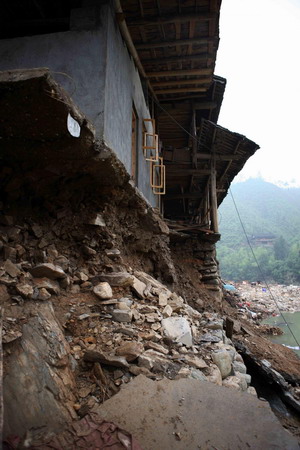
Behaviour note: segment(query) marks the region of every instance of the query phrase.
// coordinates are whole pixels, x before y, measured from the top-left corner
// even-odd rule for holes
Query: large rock
[[[71,418],[72,405],[75,401],[72,391],[75,386],[75,381],[69,365],[70,348],[65,339],[50,303],[40,303],[37,307],[35,315],[23,327],[23,335],[14,345],[10,353],[5,359],[4,388],[4,437],[10,434],[22,436],[30,429],[42,427],[45,433],[48,428],[54,431],[59,431]]]
[[[230,375],[232,371],[232,359],[229,353],[225,350],[222,350],[215,352],[212,354],[212,358],[214,362],[218,367],[221,373],[223,379]]]
[[[134,360],[142,353],[144,349],[143,344],[138,342],[132,341],[133,342],[128,342],[122,345],[116,349],[115,353],[119,356],[124,356],[127,361],[130,362]]]
[[[115,309],[112,313],[113,320],[119,322],[131,322],[133,317],[133,314],[131,310]]]
[[[132,290],[137,296],[138,297],[142,299],[145,297],[144,292],[146,288],[146,284],[134,276],[133,277]]]
[[[99,362],[103,364],[116,367],[127,368],[129,367],[129,365],[125,358],[125,357],[107,353],[95,350],[88,350],[84,355],[84,360],[90,362]]]
[[[107,282],[101,282],[93,288],[93,291],[96,296],[100,299],[103,300],[110,299],[113,297],[113,293],[110,284]]]
[[[102,274],[98,277],[101,281],[108,282],[111,286],[116,287],[121,287],[132,286],[134,282],[135,277],[131,275],[127,272],[114,272],[112,273]]]
[[[166,336],[175,342],[180,342],[187,346],[187,347],[191,347],[193,344],[192,334],[191,329],[189,323],[186,318],[180,317],[170,317],[162,320],[161,324],[162,324],[163,329]]]
[[[55,265],[51,263],[44,263],[36,266],[30,269],[30,273],[35,277],[37,278],[41,278],[45,277],[53,280],[58,279],[62,279],[66,277],[67,276],[63,269],[59,266]]]

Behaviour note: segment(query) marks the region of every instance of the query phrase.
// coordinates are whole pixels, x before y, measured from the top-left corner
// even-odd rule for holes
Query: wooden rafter
[[[187,76],[195,76],[208,75],[212,75],[212,69],[208,68],[203,68],[199,69],[181,70],[160,71],[154,72],[147,72],[147,77],[150,78],[165,77],[182,76],[180,77]]]
[[[177,40],[165,41],[146,43],[137,43],[135,46],[137,50],[145,50],[153,48],[179,46],[186,45],[203,44],[203,45],[211,43],[214,44],[218,43],[218,38],[213,37],[209,37],[204,37],[189,39],[183,39]]]
[[[192,14],[186,14],[162,16],[144,17],[143,19],[139,18],[130,18],[130,17],[126,19],[128,26],[143,26],[159,24],[176,23],[181,23],[186,22],[192,20],[203,21],[207,21],[216,19],[217,14],[213,12],[212,13]]]

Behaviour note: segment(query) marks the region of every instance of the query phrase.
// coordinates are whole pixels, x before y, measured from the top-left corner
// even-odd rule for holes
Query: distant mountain
[[[239,220],[237,212],[233,201],[233,197],[249,240],[258,253],[263,259],[264,266],[272,263],[276,267],[277,273],[280,269],[279,261],[283,261],[277,255],[285,255],[285,259],[293,252],[293,259],[297,253],[297,249],[300,244],[300,188],[281,188],[260,178],[256,178],[232,185],[231,190],[219,208],[219,213],[221,240],[218,246],[218,255],[221,265],[222,273],[234,275],[233,266],[238,267],[238,258],[242,259],[244,267],[248,266],[244,259],[248,259],[248,265],[254,265],[244,232]],[[243,272],[239,270],[240,274],[238,278],[247,278]],[[281,245],[282,251],[277,251]],[[232,263],[232,267],[228,266]]]

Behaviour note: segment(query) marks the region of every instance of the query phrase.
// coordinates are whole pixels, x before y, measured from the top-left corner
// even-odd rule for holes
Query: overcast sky
[[[218,123],[232,131],[245,135],[262,147],[247,163],[240,175],[239,180],[260,175],[268,181],[276,182],[280,180],[289,183],[294,179],[300,187],[300,0],[222,0],[220,27],[220,42],[215,73],[227,79],[227,85]]]

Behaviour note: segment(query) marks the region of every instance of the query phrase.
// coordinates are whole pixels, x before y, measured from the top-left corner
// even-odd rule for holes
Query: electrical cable
[[[232,198],[235,209],[245,236],[253,257],[263,280],[267,288],[270,295],[270,296],[274,302],[282,318],[288,328],[296,343],[300,349],[300,345],[296,337],[281,311],[278,303],[272,292],[270,287],[267,281],[260,265],[257,259],[252,246],[249,239],[248,235],[247,235],[245,227],[240,215],[238,208],[231,190],[229,187],[229,191]]]

